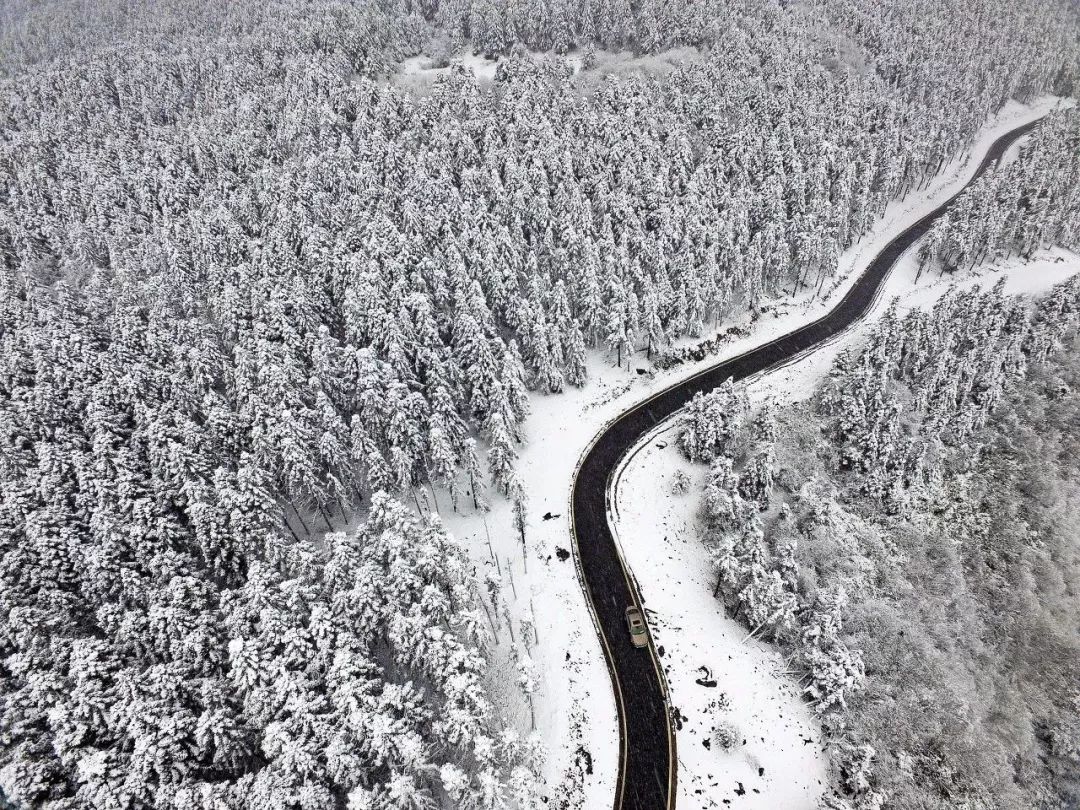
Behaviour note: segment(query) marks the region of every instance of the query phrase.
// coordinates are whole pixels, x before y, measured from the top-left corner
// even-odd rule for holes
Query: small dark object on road
[[[635,648],[643,648],[648,646],[648,634],[646,625],[641,612],[636,606],[628,606],[625,612],[625,616],[629,633],[631,642]]]
[[[557,518],[561,517],[561,514],[554,514],[549,511],[545,513],[542,517],[543,521],[548,521]]]
[[[765,769],[763,767],[759,767],[758,769],[758,773],[759,777],[762,777],[764,773]]]
[[[666,442],[657,442],[656,445],[659,449],[664,449],[668,446]]]
[[[665,651],[663,645],[659,645],[657,648],[657,652],[659,657],[663,657],[665,653]]]
[[[740,796],[745,795],[746,791],[744,787],[742,782],[738,782],[738,787],[735,791],[736,795]]]
[[[560,547],[556,547],[556,556],[560,561],[564,561],[568,559],[570,555],[569,551]]]
[[[802,738],[802,739],[804,746],[808,744],[810,744],[814,742],[812,738]]]
[[[648,369],[638,367],[636,370],[637,374],[642,375],[644,375],[648,373]]]
[[[714,688],[717,686],[717,682],[711,677],[711,670],[704,666],[699,667],[699,671],[703,673],[703,677],[696,679],[695,683],[701,686],[709,688]]]
[[[672,717],[676,727],[676,730],[682,730],[684,722],[687,719],[677,707],[672,707]]]
[[[703,746],[707,749],[711,749],[711,741],[708,737],[702,740],[702,742]]]

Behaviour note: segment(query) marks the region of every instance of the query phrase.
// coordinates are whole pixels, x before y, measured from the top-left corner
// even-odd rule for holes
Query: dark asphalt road
[[[596,438],[579,465],[572,492],[571,519],[581,574],[602,632],[602,642],[613,684],[620,723],[620,761],[614,806],[616,810],[665,810],[675,806],[675,741],[654,650],[632,648],[624,618],[625,607],[639,602],[609,530],[606,505],[610,478],[620,460],[651,427],[681,409],[698,392],[709,392],[730,377],[737,381],[784,362],[846,329],[868,311],[892,265],[954,201],[957,195],[896,237],[874,260],[838,305],[823,317],[765,345],[714,366],[663,391],[623,414]],[[1039,123],[1033,122],[1009,132],[993,143],[973,177],[981,175],[1014,141]]]

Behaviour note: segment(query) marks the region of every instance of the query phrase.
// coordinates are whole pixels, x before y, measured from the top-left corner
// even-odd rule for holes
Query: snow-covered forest
[[[621,364],[776,296],[823,285],[887,202],[927,183],[1007,99],[1077,91],[1076,9],[1059,0],[852,1],[478,2],[13,0],[0,6],[0,734],[0,791],[19,806],[52,808],[532,808],[539,799],[537,751],[508,732],[482,685],[486,640],[482,590],[460,547],[431,516],[426,490],[447,492],[456,507],[478,510],[495,497],[526,498],[513,466],[531,396],[585,384],[589,351]],[[455,66],[425,94],[411,94],[388,79],[398,61],[449,39],[450,47],[504,55],[493,83]],[[662,50],[677,44],[697,55],[667,74],[603,78],[527,51]],[[1058,212],[1014,215],[1017,237],[940,234],[939,260],[1076,237]],[[1016,208],[1077,193],[1034,170],[1017,178],[1032,194],[979,187]],[[1076,145],[1076,125],[1066,116],[1029,153],[1050,157]],[[771,491],[765,454],[736,490],[761,504]],[[869,463],[893,489],[897,462]]]
[[[969,269],[978,264],[1011,257],[1015,253],[1029,259],[1038,248],[1058,245],[1069,248],[1080,247],[1080,114],[1071,109],[1053,115],[1034,133],[1030,145],[1023,148],[1021,157],[998,172],[985,175],[963,195],[957,207],[938,220],[920,247],[920,260],[924,269],[928,264],[942,270]]]
[[[724,405],[745,396],[730,387],[705,396],[685,418],[681,445],[689,457],[707,458],[712,465],[702,507],[719,599],[758,636],[780,643],[823,721],[838,790],[827,806],[838,808],[1068,807],[1078,800],[1080,708],[1073,674],[1080,649],[1074,617],[1080,605],[1080,555],[1075,544],[1077,372],[1080,283],[1073,279],[1033,307],[996,289],[948,294],[930,312],[915,310],[900,318],[891,308],[859,351],[843,351],[815,398],[806,404],[758,409]],[[729,415],[703,454],[700,437],[714,407]]]

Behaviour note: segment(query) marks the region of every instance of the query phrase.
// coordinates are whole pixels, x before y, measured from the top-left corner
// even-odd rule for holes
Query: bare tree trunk
[[[293,528],[288,518],[283,515],[283,521],[286,526],[296,541],[299,543],[301,542],[301,538],[297,534]]]
[[[809,270],[809,264],[804,269],[801,279],[798,279],[792,293],[792,298],[797,294],[798,290],[805,286],[806,280],[808,276]]]
[[[523,565],[524,573],[527,573],[527,548],[523,521],[519,525],[520,538],[523,552]]]
[[[500,577],[502,576],[501,565],[496,555],[494,554],[487,522],[486,515],[482,515],[482,521],[484,526],[487,543],[489,549],[489,553],[496,564]]]
[[[438,503],[437,496],[430,478],[428,478],[427,482],[432,495],[433,502],[435,506],[437,514],[441,515],[441,511]]]
[[[508,556],[508,574],[515,600],[519,597],[517,597],[516,588],[512,572],[512,566],[510,558]]]
[[[287,501],[292,508],[299,522],[303,529],[305,534],[310,534],[310,531],[307,526],[297,508],[291,501]]]
[[[508,608],[504,605],[505,618],[507,619],[508,627],[509,632],[511,637],[512,643],[516,644],[516,639],[513,628],[513,623],[512,623]]]
[[[485,601],[481,598],[480,602],[491,627],[493,631],[493,635],[496,643],[500,643],[500,641],[497,632],[496,625],[488,609]]]
[[[776,611],[768,617],[748,634],[742,641],[743,644],[752,639],[759,632],[774,622],[779,616],[782,611],[782,609]]]

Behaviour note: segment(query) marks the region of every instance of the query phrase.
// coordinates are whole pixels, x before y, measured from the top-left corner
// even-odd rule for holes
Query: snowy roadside
[[[536,692],[532,695],[536,729],[549,752],[546,776],[550,789],[586,808],[607,806],[611,801],[617,764],[618,733],[610,680],[573,565],[562,553],[571,548],[567,510],[573,472],[581,453],[603,425],[637,401],[712,364],[786,332],[823,314],[842,296],[864,266],[895,233],[921,217],[961,186],[975,169],[976,160],[951,166],[926,190],[891,206],[864,239],[840,258],[840,279],[825,300],[812,300],[812,289],[774,303],[773,311],[751,324],[748,315],[721,325],[722,331],[735,324],[751,328],[748,336],[727,343],[722,354],[653,374],[642,353],[635,357],[636,371],[613,367],[599,352],[590,357],[588,385],[554,396],[532,396],[533,413],[525,423],[525,444],[519,448],[518,474],[528,495],[525,555],[514,524],[511,504],[495,496],[486,520],[472,510],[471,499],[463,496],[460,513],[453,513],[445,493],[439,493],[439,509],[448,528],[463,542],[480,570],[497,575],[510,618],[493,616],[506,665],[492,667],[492,691],[513,715],[522,734],[531,730],[530,710],[514,680],[513,663],[509,659],[511,621],[515,641],[535,666]],[[1011,103],[984,129],[971,150],[978,157],[998,135],[1043,114],[1059,101],[1050,97],[1028,106]],[[631,562],[650,602],[655,579],[647,557],[644,563]],[[681,557],[683,568],[664,567],[674,575],[687,578],[694,569],[692,559]],[[535,617],[535,632],[526,649],[521,624]],[[567,773],[582,773],[580,796]],[[792,693],[788,700],[792,719],[799,704]],[[680,785],[692,794],[692,781],[680,776]],[[681,807],[695,806],[689,797],[680,796]],[[681,499],[692,507],[692,495]],[[667,494],[655,486],[657,498]]]
[[[673,703],[683,720],[677,733],[679,757],[679,807],[692,810],[729,806],[745,808],[815,808],[827,779],[820,730],[808,704],[801,700],[778,650],[755,640],[745,643],[746,628],[726,616],[722,605],[711,593],[716,579],[704,545],[698,515],[708,467],[687,462],[676,448],[677,420],[671,420],[642,441],[616,475],[612,521],[624,558],[640,584],[650,624],[668,678]],[[1040,252],[1031,262],[1015,260],[965,274],[960,280],[924,276],[919,286],[913,285],[917,266],[913,250],[894,268],[882,296],[866,319],[839,339],[789,365],[749,380],[747,391],[754,407],[769,399],[786,403],[810,396],[840,350],[859,342],[895,297],[900,311],[931,306],[950,288],[991,287],[1004,277],[1007,293],[1038,295],[1080,271],[1080,255],[1057,249]],[[714,729],[725,722],[734,725],[740,742],[730,753],[720,751],[712,737]],[[679,495],[672,490],[679,470],[689,478],[688,492]]]
[[[622,469],[615,495],[620,517],[615,523],[624,557],[637,576],[650,626],[669,684],[673,704],[681,721],[676,730],[679,765],[677,806],[686,810],[731,806],[743,808],[814,808],[828,780],[819,727],[808,705],[800,699],[794,678],[785,677],[781,654],[755,640],[743,643],[748,631],[725,615],[722,604],[711,594],[716,579],[696,520],[708,467],[684,461],[675,446],[675,426],[652,436]],[[737,741],[730,751],[723,750],[715,738],[716,728],[730,727]],[[689,490],[679,495],[672,490],[677,470],[689,475]]]

